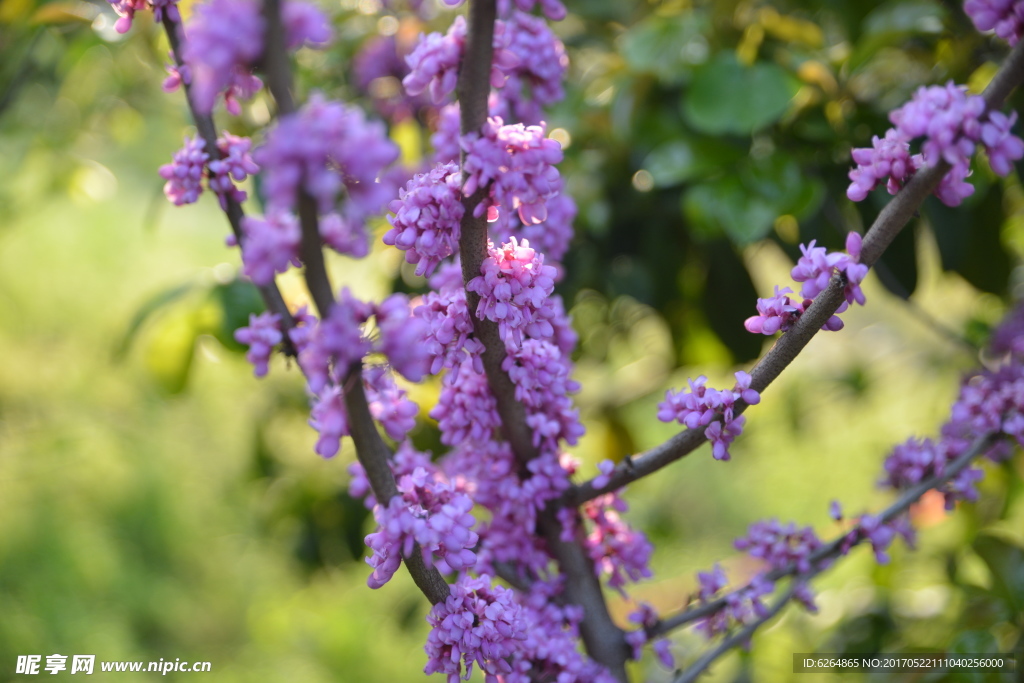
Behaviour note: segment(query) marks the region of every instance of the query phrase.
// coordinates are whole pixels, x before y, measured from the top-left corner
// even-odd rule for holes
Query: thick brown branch
[[[843,301],[844,280],[838,273],[832,279],[828,288],[818,296],[790,331],[782,335],[750,372],[754,389],[762,393],[799,354]],[[896,236],[916,214],[926,197],[932,192],[949,168],[946,161],[917,173],[882,210],[863,239],[861,261],[869,266],[874,265]],[[625,460],[617,466],[604,486],[595,486],[592,480],[571,489],[564,498],[564,504],[574,506],[609,491],[615,490],[655,471],[691,453],[705,441],[704,428],[679,433],[649,451]],[[1001,107],[1009,93],[1024,80],[1024,40],[1016,45],[983,94],[989,110]]]
[[[566,600],[585,609],[580,629],[584,644],[591,657],[608,668],[619,681],[626,681],[625,662],[629,652],[621,630],[612,622],[594,567],[581,542],[561,541],[561,526],[553,506],[539,515],[538,528],[566,579]],[[464,135],[481,131],[487,118],[496,6],[495,0],[470,0],[466,47],[457,87],[461,111],[461,130]],[[467,291],[467,300],[474,326],[474,334],[485,346],[482,358],[489,385],[496,400],[504,434],[520,463],[524,464],[540,455],[533,444],[531,428],[527,425],[524,407],[515,397],[515,387],[502,366],[507,354],[496,323],[475,316],[480,299],[476,293]],[[486,187],[470,197],[464,197],[465,214],[461,224],[460,251],[464,281],[468,282],[480,274],[483,261],[487,254],[487,215],[473,216],[486,191]]]

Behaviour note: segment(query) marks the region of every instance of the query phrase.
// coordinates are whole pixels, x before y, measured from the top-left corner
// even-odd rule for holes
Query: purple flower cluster
[[[187,85],[191,83],[191,71],[187,65],[183,65],[179,66],[174,63],[174,58],[173,53],[170,53],[171,63],[165,66],[168,75],[162,83],[162,90],[167,93],[173,92],[183,85]]]
[[[472,368],[467,368],[458,373],[450,373],[445,376],[437,405],[430,411],[430,416],[437,421],[441,432],[441,442],[449,446],[455,446],[468,440],[477,443],[484,443],[492,439],[501,424],[497,409],[496,401],[490,391],[486,377],[483,373]]]
[[[361,327],[372,315],[377,314],[380,337],[375,348],[389,357],[395,369],[419,380],[427,361],[426,354],[408,341],[415,338],[419,327],[409,313],[407,299],[401,294],[394,295],[378,306],[359,301],[345,288],[325,319],[320,322],[312,332],[307,345],[299,354],[299,362],[308,378],[310,390],[315,394],[320,392],[329,380],[338,384],[351,368],[375,347],[363,334]]]
[[[461,221],[464,213],[461,188],[461,172],[457,163],[451,162],[446,164],[439,164],[429,172],[415,175],[399,193],[399,198],[389,203],[389,210],[395,215],[387,217],[392,227],[383,237],[383,242],[406,252],[406,262],[417,265],[415,274],[430,276],[441,260],[457,253]]]
[[[419,382],[429,370],[430,358],[427,352],[421,347],[421,342],[428,332],[428,325],[411,311],[408,296],[398,293],[392,295],[376,306],[375,312],[380,333],[379,351],[387,357],[392,368],[412,382]]]
[[[208,182],[210,189],[218,195],[222,209],[227,210],[227,197],[239,203],[244,202],[248,195],[236,187],[235,183],[243,182],[248,176],[258,173],[260,169],[253,159],[249,152],[252,143],[250,138],[237,136],[225,132],[217,140],[220,157],[208,163],[210,177]]]
[[[250,346],[245,358],[254,366],[254,375],[261,378],[267,374],[269,359],[273,349],[284,339],[280,329],[280,316],[266,312],[258,315],[251,313],[249,326],[237,329],[234,334],[234,338],[240,343]]]
[[[306,46],[317,48],[322,48],[327,46],[333,38],[333,32],[327,18],[315,3],[298,0],[287,0],[281,7],[281,17],[284,28],[286,49],[293,50]]]
[[[365,257],[369,252],[369,243],[365,225],[355,219],[343,215],[337,212],[331,212],[320,217],[318,227],[321,238],[325,244],[341,254],[345,254],[357,258]]]
[[[802,301],[790,299],[792,292],[788,287],[781,289],[776,285],[774,297],[758,299],[757,306],[758,315],[748,318],[743,325],[750,333],[772,335],[779,331],[788,331],[811,303],[813,299],[826,288],[834,273],[841,273],[845,282],[844,295],[846,300],[836,312],[841,314],[854,302],[863,305],[866,300],[860,286],[869,271],[868,265],[860,263],[862,239],[858,233],[850,232],[847,237],[846,244],[847,253],[829,252],[823,247],[816,247],[814,239],[807,245],[800,245],[802,256],[792,270],[791,275],[794,280],[803,283],[801,290]],[[821,328],[825,330],[837,331],[843,328],[843,321],[836,315],[832,315]]]
[[[397,481],[421,468],[430,473],[436,471],[436,466],[432,464],[429,452],[417,451],[408,440],[401,442],[388,463]],[[354,461],[347,469],[351,477],[349,485],[349,494],[353,499],[362,500],[366,509],[372,511],[378,504],[365,471],[359,461]],[[456,486],[459,491],[465,487]],[[455,482],[454,477],[449,480]]]
[[[590,501],[583,506],[582,513],[591,524],[585,545],[598,574],[607,576],[608,586],[625,595],[624,587],[629,581],[636,582],[652,576],[649,563],[653,548],[644,534],[633,529],[621,519],[618,513],[627,511],[629,505],[615,493],[609,493]]]
[[[562,83],[568,69],[568,59],[564,46],[542,18],[516,11],[506,23],[506,29],[512,39],[507,48],[516,58],[517,63],[507,71],[507,79],[502,94],[508,112],[503,112],[503,118],[530,124],[540,123],[544,118],[543,107],[557,103],[565,97]]]
[[[497,322],[502,340],[510,350],[522,345],[523,334],[536,339],[545,339],[553,336],[554,329],[550,321],[555,312],[548,302],[554,288],[555,268],[544,265],[544,256],[530,247],[529,242],[524,240],[520,245],[514,237],[499,248],[490,247],[488,257],[482,262],[481,275],[466,283],[466,290],[477,293],[480,298],[476,313],[477,317]]]
[[[750,388],[751,377],[747,372],[739,371],[735,373],[736,384],[732,390],[717,390],[706,386],[707,378],[703,375],[694,380],[689,380],[690,389],[680,391],[668,390],[664,401],[659,404],[658,419],[664,422],[676,421],[691,429],[706,426],[705,435],[712,444],[713,457],[717,460],[730,460],[728,449],[733,440],[741,434],[745,421],[745,416],[735,414],[735,403],[740,400],[751,406],[760,402],[760,396],[758,392]]]
[[[185,29],[184,59],[192,74],[192,94],[196,108],[204,114],[212,111],[217,96],[223,93],[228,111],[236,115],[240,113],[239,99],[250,99],[262,86],[262,82],[251,73],[262,54],[266,23],[260,3],[249,0],[209,0],[197,6]],[[290,0],[282,4],[282,18],[287,49],[292,50],[304,45],[323,46],[330,41],[332,33],[327,19],[315,5],[299,0]]]
[[[405,41],[400,41],[394,36],[377,35],[369,38],[353,59],[352,66],[355,85],[361,93],[370,97],[378,113],[392,122],[399,122],[431,111],[429,97],[424,94],[410,96],[401,85],[401,80],[410,73],[405,58],[409,54]]]
[[[425,673],[447,673],[449,682],[455,682],[462,678],[468,681],[476,664],[484,672],[487,683],[497,683],[498,677],[512,674],[512,666],[507,660],[516,654],[527,635],[526,622],[512,590],[493,585],[489,576],[485,574],[476,579],[464,578],[452,585],[451,595],[442,603],[435,604],[427,618],[432,628],[426,646],[428,660]]]
[[[749,528],[747,536],[737,539],[734,543],[736,549],[747,552],[750,556],[763,560],[773,569],[785,569],[793,564],[802,574],[811,571],[810,555],[822,546],[821,541],[810,527],[799,529],[793,522],[783,526],[777,519],[755,522]]]
[[[895,194],[912,175],[921,169],[944,161],[952,167],[935,190],[936,196],[947,205],[956,206],[973,193],[975,188],[965,180],[970,174],[970,161],[978,143],[984,147],[993,170],[1000,175],[1006,175],[1012,169],[1012,162],[1024,158],[1024,142],[1009,131],[1017,119],[1015,113],[1008,117],[998,112],[987,112],[983,97],[968,95],[965,87],[955,85],[952,81],[943,86],[921,87],[904,106],[891,112],[889,118],[895,127],[888,130],[883,138],[873,137],[873,147],[853,150],[852,155],[857,166],[849,174],[851,182],[847,194],[852,201],[862,201],[878,184],[885,183],[890,194]],[[922,137],[921,154],[910,155],[910,142]]]
[[[547,216],[543,222],[534,224],[522,224],[516,217],[502,224],[498,222],[492,223],[492,240],[496,243],[508,243],[514,237],[518,237],[521,242],[528,242],[534,250],[544,254],[545,262],[559,270],[556,279],[560,279],[560,263],[568,251],[574,232],[573,224],[578,210],[575,201],[567,194],[562,193],[546,201]]]
[[[512,212],[516,212],[523,223],[529,225],[543,222],[547,217],[547,203],[562,191],[562,180],[556,167],[563,157],[559,142],[545,137],[545,126],[505,125],[501,117],[490,117],[480,134],[470,133],[462,138],[461,145],[467,156],[463,170],[466,176],[463,192],[470,197],[482,188],[489,191],[488,199],[477,206],[477,216],[487,210],[489,219],[507,221]]]
[[[780,331],[785,332],[792,328],[795,323],[812,302],[808,299],[791,299],[792,290],[788,287],[781,288],[776,284],[774,296],[766,298],[758,298],[756,307],[759,314],[746,319],[744,326],[750,333],[772,335]],[[833,315],[821,329],[836,331],[843,328],[843,322],[837,315]]]
[[[130,30],[133,22],[135,13],[140,11],[153,10],[155,19],[158,23],[163,20],[165,10],[169,19],[175,22],[180,22],[180,15],[177,5],[177,0],[107,0],[119,18],[115,24],[116,31],[123,34]]]
[[[398,158],[398,148],[389,140],[382,124],[367,121],[361,110],[314,95],[304,107],[294,114],[284,117],[268,132],[265,143],[256,152],[255,159],[264,170],[264,190],[270,211],[295,211],[300,190],[304,191],[316,200],[320,213],[326,214],[334,211],[338,193],[344,188],[347,193],[346,218],[359,221],[383,208],[390,193],[389,185],[376,182],[386,167]]]
[[[909,545],[913,546],[915,539],[915,534],[907,516],[900,517],[889,522],[884,521],[880,516],[865,514],[860,517],[852,530],[844,538],[840,552],[846,554],[852,546],[865,540],[870,544],[875,555],[876,561],[880,564],[887,564],[890,559],[887,550],[897,535],[902,536]]]
[[[244,237],[242,244],[243,273],[259,286],[267,285],[274,281],[275,274],[285,272],[291,265],[299,265],[299,248],[301,240],[301,230],[295,217],[288,213],[279,213],[260,218],[248,215],[243,218],[241,224]]]
[[[407,94],[415,96],[428,90],[434,104],[443,104],[449,95],[455,90],[459,69],[465,49],[467,29],[464,17],[458,16],[446,34],[435,33],[421,35],[415,50],[405,58],[411,72],[402,80]],[[495,22],[493,42],[494,52],[490,77],[491,87],[500,88],[505,84],[506,74],[518,64],[518,57],[508,49],[510,38],[502,21]]]
[[[1018,304],[1003,320],[993,332],[990,342],[990,348],[995,354],[1008,355],[1019,361],[1024,359],[1024,306]]]
[[[389,437],[399,443],[414,428],[419,410],[417,404],[407,398],[407,393],[396,385],[392,375],[384,367],[376,366],[367,369],[364,375],[368,403],[371,416],[382,426]]]
[[[391,368],[414,381],[421,379],[429,366],[429,357],[419,341],[425,332],[426,324],[411,314],[407,297],[397,293],[378,305],[359,301],[345,288],[324,320],[318,321],[301,310],[297,316],[298,325],[291,330],[291,339],[297,350],[299,363],[308,380],[308,387],[313,399],[311,426],[321,434],[315,450],[324,457],[331,457],[338,452],[340,438],[348,434],[348,424],[341,387],[350,370],[372,351],[382,353],[388,360]],[[418,409],[394,383],[392,377],[381,368],[370,368],[363,377],[370,403],[371,414],[381,422],[389,436],[399,441],[413,428]],[[378,337],[374,343],[363,333],[362,326],[374,315],[377,321]]]
[[[176,207],[196,202],[203,190],[202,180],[206,163],[210,156],[205,150],[205,141],[197,136],[193,139],[185,137],[183,148],[174,154],[172,163],[161,166],[159,170],[160,176],[166,180],[164,187],[164,194]]]
[[[234,183],[244,181],[248,176],[259,172],[259,167],[250,156],[251,139],[224,133],[217,141],[218,157],[210,162],[210,156],[205,150],[206,142],[197,136],[194,140],[186,137],[184,147],[174,154],[172,162],[161,166],[159,174],[167,181],[164,186],[165,196],[177,206],[194,203],[203,191],[202,181],[205,176],[210,189],[217,194],[222,207],[226,210],[228,198],[240,203],[246,200],[246,193],[238,189]]]
[[[446,287],[428,293],[421,299],[421,303],[415,310],[415,314],[427,323],[428,329],[423,341],[431,362],[430,373],[436,375],[446,368],[457,374],[464,358],[470,358],[478,372],[483,373],[483,368],[480,358],[483,348],[482,343],[473,336],[473,326],[469,314],[465,291],[461,285],[461,270],[458,274],[458,287]]]
[[[534,445],[555,448],[560,440],[574,445],[585,430],[579,420],[579,410],[574,408],[569,395],[579,390],[579,384],[571,379],[571,365],[558,347],[548,341],[537,339],[528,339],[517,349],[509,353],[501,365],[515,386],[515,398],[526,408],[526,422],[532,428]]]
[[[659,618],[654,608],[649,603],[640,603],[637,609],[628,616],[629,620],[641,627],[633,631],[628,632],[625,637],[632,650],[633,659],[637,660],[641,658],[643,646],[649,642],[646,630],[657,625]],[[670,641],[663,638],[655,641],[652,648],[659,660],[667,669],[675,669],[675,661],[670,649]]]
[[[999,37],[1008,42],[1011,46],[1016,44],[1024,32],[1024,3],[1020,0],[966,0],[964,4],[964,11],[971,19],[977,29],[982,32],[993,31]]]
[[[374,552],[366,561],[374,569],[367,582],[371,588],[379,588],[388,582],[400,565],[401,558],[412,556],[415,545],[419,546],[424,562],[433,562],[443,573],[460,572],[474,565],[477,558],[471,549],[479,540],[472,528],[476,520],[469,512],[474,504],[468,495],[459,491],[435,468],[417,467],[412,473],[401,476],[398,481],[399,495],[392,498],[386,506],[378,504],[373,510],[379,529],[366,537],[366,544]]]
[[[309,424],[319,435],[318,440],[314,448],[315,452],[325,458],[330,458],[336,455],[340,448],[340,439],[350,433],[342,388],[336,384],[324,388],[313,402]]]
[[[196,6],[192,16],[185,27],[184,59],[192,74],[192,95],[195,106],[201,113],[209,113],[213,108],[218,95],[225,92],[231,113],[238,113],[237,98],[247,99],[262,87],[261,81],[251,74],[253,66],[262,54],[266,23],[261,13],[260,4],[251,0],[210,0]]]
[[[762,599],[774,591],[775,584],[766,577],[764,573],[758,573],[746,586],[726,594],[724,607],[715,611],[698,621],[696,628],[708,638],[725,633],[734,625],[745,625],[768,614]],[[725,585],[725,578],[717,564],[712,574],[700,573],[701,581],[700,597],[702,602],[707,602],[716,597],[716,592],[712,588],[722,589]]]
[[[802,282],[801,295],[806,299],[812,299],[827,287],[832,275],[837,272],[843,274],[846,284],[844,291],[847,304],[856,303],[864,305],[866,299],[859,285],[867,275],[868,266],[859,262],[861,252],[862,238],[857,232],[849,232],[846,241],[847,253],[836,252],[828,253],[824,247],[815,247],[815,239],[807,245],[800,245],[802,256],[792,270],[791,275],[795,281]]]

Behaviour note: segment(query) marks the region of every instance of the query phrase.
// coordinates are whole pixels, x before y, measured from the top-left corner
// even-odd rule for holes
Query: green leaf
[[[147,334],[147,343],[143,351],[144,365],[149,374],[165,392],[172,394],[180,393],[187,385],[189,373],[194,356],[196,339],[200,332],[196,327],[195,312],[188,307],[182,306],[161,317],[154,327],[151,335]]]
[[[948,207],[930,196],[923,205],[924,211],[933,230],[939,248],[943,269],[957,272],[978,289],[1000,295],[1006,294],[1013,263],[1001,241],[1001,230],[1004,219],[1003,210],[1003,194],[999,184],[994,184],[985,192],[978,192],[957,208]]]
[[[766,158],[748,161],[742,165],[738,174],[698,184],[685,193],[683,200],[683,211],[698,237],[708,238],[725,234],[737,245],[743,245],[762,239],[769,233],[776,218],[789,213],[801,219],[817,211],[824,196],[823,184],[819,179],[805,177],[796,161],[784,153],[778,152]]]
[[[913,33],[932,34],[942,33],[947,12],[940,3],[933,0],[911,0],[904,2],[882,5],[870,13],[864,20],[864,31],[866,36],[875,36],[885,34],[909,34]]]
[[[683,196],[683,212],[697,236],[706,239],[726,235],[737,244],[744,244],[759,240],[767,234],[778,214],[772,205],[748,191],[737,177],[728,177],[694,186]]]
[[[732,244],[721,240],[707,246],[705,255],[708,265],[708,272],[702,300],[702,308],[711,328],[732,353],[736,362],[743,363],[758,358],[764,341],[763,336],[749,333],[743,324],[747,317],[755,313],[754,307],[757,297],[757,292],[743,262],[737,254]]]
[[[258,290],[251,282],[237,278],[229,282],[215,286],[211,292],[211,297],[218,307],[220,312],[219,319],[210,331],[226,348],[237,351],[243,351],[248,348],[234,340],[234,331],[249,324],[249,315],[263,312],[265,307]]]
[[[141,328],[154,313],[177,301],[187,294],[193,291],[195,287],[195,283],[185,283],[158,293],[146,301],[134,314],[125,332],[120,338],[113,351],[113,357],[116,362],[122,360],[134,342]]]
[[[899,232],[873,269],[881,282],[893,294],[904,299],[909,299],[916,289],[918,275],[915,232],[910,226]],[[864,225],[870,225],[875,216],[883,209],[889,198],[888,194],[874,193],[870,197],[870,201],[856,204]]]
[[[775,122],[784,114],[799,87],[795,78],[774,63],[760,62],[748,67],[738,63],[733,52],[720,52],[710,61],[696,70],[690,87],[684,97],[683,112],[690,124],[699,131],[713,135],[730,134],[747,135]]]
[[[1011,614],[1024,613],[1024,549],[998,537],[990,535],[980,535],[975,541],[973,545],[975,551],[987,565],[993,577],[992,592],[999,596],[1007,605]],[[976,650],[973,652],[984,652],[987,650]]]
[[[620,40],[620,51],[630,69],[636,72],[652,73],[665,83],[678,83],[686,81],[694,65],[706,59],[707,45],[703,36],[708,34],[710,27],[707,14],[699,10],[690,10],[670,17],[653,15],[638,23],[625,32]]]
[[[643,168],[652,174],[656,188],[668,187],[703,178],[736,162],[742,157],[743,152],[737,147],[712,138],[678,138],[656,148],[644,159]]]

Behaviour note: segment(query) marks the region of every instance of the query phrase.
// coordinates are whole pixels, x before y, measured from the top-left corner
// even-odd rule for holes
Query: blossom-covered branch
[[[398,486],[389,464],[391,452],[382,439],[373,418],[364,388],[361,356],[352,359],[348,366],[336,368],[343,395],[348,428],[356,447],[356,453],[377,499],[386,502],[399,496]],[[323,256],[317,204],[306,188],[298,189],[298,210],[301,229],[300,256],[305,267],[304,274],[307,285],[322,318],[329,318],[336,304]],[[291,79],[279,0],[264,0],[264,16],[267,21],[265,62],[268,72],[268,84],[278,104],[279,115],[293,118],[297,116],[290,91]],[[436,568],[426,562],[417,546],[406,556],[406,565],[416,584],[432,604],[443,603],[450,595],[448,585]]]
[[[949,511],[959,502],[978,500],[977,483],[984,477],[984,470],[971,466],[982,456],[998,464],[1014,454],[1013,443],[1024,446],[1024,347],[1018,339],[1024,308],[1014,310],[992,336],[991,350],[1000,356],[998,366],[985,368],[965,377],[938,439],[910,439],[896,446],[884,461],[884,475],[878,485],[901,492],[895,502],[878,515],[865,513],[846,524],[848,530],[828,543],[822,542],[811,528],[771,520],[753,523],[747,536],[737,539],[734,546],[765,565],[747,584],[723,594],[728,581],[723,569],[717,564],[711,572],[698,572],[699,592],[690,600],[698,603],[664,620],[644,625],[646,638],[661,636],[681,626],[695,622],[709,638],[765,623],[764,597],[773,593],[780,578],[792,577],[790,596],[812,612],[817,610],[809,581],[859,544],[870,543],[879,564],[889,562],[888,548],[898,535],[912,545],[915,537],[908,510],[926,493],[933,490],[942,494]],[[832,501],[829,514],[836,522],[845,523],[839,501]],[[712,660],[703,656],[696,666],[705,667]],[[737,643],[727,634],[725,643]],[[727,648],[719,647],[714,652],[720,654]]]
[[[766,610],[752,622],[727,637],[715,647],[704,654],[695,662],[673,679],[672,683],[692,683],[716,660],[734,648],[749,643],[754,634],[759,628],[777,615],[790,601],[794,596],[796,591],[795,587],[790,589],[775,601],[771,607]]]
[[[941,489],[945,484],[952,480],[993,445],[995,437],[988,435],[977,440],[970,448],[945,468],[944,474],[927,478],[906,491],[893,503],[874,518],[879,525],[888,525],[905,513],[928,491]],[[851,543],[849,534],[843,534],[808,554],[806,561],[811,569],[803,571],[796,562],[768,571],[765,578],[772,582],[791,576],[805,581],[829,566],[831,561],[848,552],[855,545],[871,541],[866,535]],[[730,593],[664,618],[648,629],[649,637],[658,637],[691,623],[705,619],[726,607],[731,597],[735,598],[748,589],[744,586]]]
[[[761,394],[788,366],[846,302],[846,291],[849,281],[845,273],[837,272],[832,275],[828,285],[794,321],[792,325],[757,363],[750,372],[750,387]],[[643,453],[626,458],[610,472],[574,487],[563,498],[565,504],[573,506],[624,486],[654,472],[691,453],[706,441],[706,425],[678,433],[663,443]],[[913,175],[880,213],[864,237],[860,251],[860,263],[869,267],[874,264],[897,235],[914,216],[926,197],[937,187],[952,167],[947,161],[941,160]],[[1016,44],[982,96],[988,110],[994,110],[1001,106],[1010,92],[1024,80],[1024,42]],[[737,402],[734,412],[738,416],[747,408],[742,400]]]
[[[584,614],[579,626],[588,654],[607,668],[618,681],[626,681],[625,662],[628,656],[628,649],[621,630],[612,621],[591,558],[585,553],[581,537],[566,537],[554,508],[549,506],[537,518],[537,529],[545,539],[564,576],[567,602],[583,608]],[[461,129],[463,136],[477,136],[487,123],[496,12],[496,0],[470,0],[469,25],[457,89],[461,111]],[[502,433],[509,442],[517,459],[523,467],[540,456],[534,437],[534,430],[528,423],[525,409],[515,385],[507,373],[508,353],[498,323],[488,317],[472,316],[474,335],[483,347],[481,358],[501,422]],[[473,310],[479,308],[481,295],[469,286],[483,271],[488,252],[487,212],[478,211],[487,194],[487,185],[482,185],[463,199],[464,209],[459,243],[468,309]],[[462,153],[463,176],[468,182],[467,152]]]
[[[199,110],[194,102],[191,84],[187,81],[183,83],[188,105],[199,136],[204,141],[206,150],[218,150],[217,133],[212,116]],[[278,317],[279,324],[284,331],[291,329],[294,325],[292,316],[275,282],[257,286],[267,310]],[[172,57],[179,73],[186,68],[182,55],[182,48],[179,33],[181,29],[180,20],[176,20],[169,11],[162,14],[162,21],[171,49]],[[234,237],[240,244],[244,239],[242,224],[245,214],[239,202],[232,194],[224,194],[222,207],[228,219]],[[295,349],[285,335],[281,341],[286,354],[295,356]]]

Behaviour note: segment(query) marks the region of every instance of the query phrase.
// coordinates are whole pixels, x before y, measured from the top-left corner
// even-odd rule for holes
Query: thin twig
[[[795,587],[791,587],[766,613],[750,624],[723,640],[719,645],[702,656],[687,669],[673,679],[673,683],[691,683],[695,680],[717,659],[730,650],[749,641],[758,628],[778,614],[781,610],[792,598],[795,592]]]
[[[942,486],[951,480],[995,443],[996,437],[991,434],[977,439],[967,450],[946,467],[942,475],[923,480],[907,490],[892,504],[879,515],[880,523],[888,524],[904,513],[928,491]],[[859,538],[847,547],[843,547],[849,542],[848,534],[842,534],[809,555],[808,562],[812,568],[810,573],[801,573],[796,564],[768,572],[765,578],[773,582],[788,576],[798,576],[804,580],[826,568],[832,560],[851,548],[864,542],[865,538]],[[648,638],[661,637],[680,627],[708,616],[725,607],[728,595],[733,595],[746,590],[744,586],[726,595],[661,620],[647,630]]]
[[[342,381],[342,386],[349,427],[359,461],[366,473],[375,497],[383,506],[399,493],[394,475],[389,465],[390,450],[383,440],[371,415],[363,384],[361,360],[348,369]],[[304,278],[321,318],[328,316],[335,300],[323,256],[316,204],[307,192],[301,190],[299,198],[299,215],[302,232],[300,255],[305,265]],[[291,72],[285,47],[279,0],[265,0],[263,10],[267,25],[263,65],[267,74],[268,86],[277,103],[279,115],[291,115],[296,110],[291,92]],[[419,546],[415,545],[410,556],[403,559],[404,563],[416,584],[432,604],[445,601],[450,594],[449,585],[434,566],[424,562]]]
[[[828,287],[819,295],[791,329],[782,335],[750,372],[752,378],[751,387],[762,393],[799,354],[844,301],[843,290],[846,284],[842,274],[836,273],[832,278]],[[874,265],[896,236],[914,216],[925,199],[934,189],[950,167],[943,161],[917,173],[882,210],[863,239],[861,262],[869,266]],[[663,443],[643,453],[633,457],[630,464],[619,463],[603,486],[595,486],[593,479],[570,489],[561,500],[565,506],[577,506],[599,495],[615,490],[652,473],[691,453],[705,442],[704,427],[678,433]],[[1024,80],[1024,40],[1016,45],[983,94],[989,110],[999,109],[1012,90]],[[737,405],[737,413],[745,410],[746,406],[741,400]]]
[[[561,540],[562,524],[557,518],[555,506],[550,506],[538,515],[537,527],[564,576],[567,602],[583,607],[584,617],[580,625],[581,636],[589,656],[604,666],[620,681],[627,682],[625,666],[629,651],[622,632],[611,619],[593,563],[582,545],[582,524],[577,524],[578,538],[571,542]],[[496,0],[472,0],[469,5],[467,40],[457,86],[461,115],[461,131],[463,135],[480,132],[487,120],[496,8]],[[504,435],[521,466],[539,456],[539,450],[533,445],[532,430],[527,423],[524,406],[515,397],[515,386],[501,365],[508,355],[495,322],[472,315],[475,336],[484,344],[482,359],[491,394],[495,397]],[[460,253],[464,282],[468,282],[481,274],[481,266],[487,255],[487,215],[473,216],[486,192],[482,187],[473,196],[463,198],[465,212],[460,228]],[[480,296],[467,290],[468,309],[474,314],[477,309]],[[461,161],[465,167],[465,152]]]
[[[276,284],[272,284],[256,286],[267,310],[278,315],[283,334],[282,349],[286,355],[294,357],[296,352],[287,332],[295,326],[295,321]],[[205,143],[205,149],[212,158],[220,154],[217,144],[217,133],[212,115],[201,113],[195,105],[190,84],[183,83],[187,103],[198,133]],[[162,21],[176,66],[179,70],[185,67],[181,45],[180,25],[169,17],[170,12],[164,11]],[[241,226],[245,214],[241,206],[229,193],[222,197],[224,204],[224,210],[233,233],[239,245],[243,244],[245,236]]]

